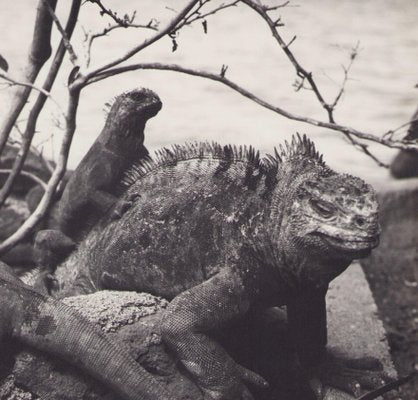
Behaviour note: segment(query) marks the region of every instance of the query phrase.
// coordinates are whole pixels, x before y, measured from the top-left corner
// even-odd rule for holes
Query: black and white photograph
[[[415,400],[418,395],[418,0],[0,0],[0,400]]]

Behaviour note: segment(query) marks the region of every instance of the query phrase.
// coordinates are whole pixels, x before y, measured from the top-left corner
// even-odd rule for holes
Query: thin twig
[[[280,8],[283,8],[289,6],[290,1],[287,1],[283,3],[275,6],[264,6],[264,7],[266,11],[271,11],[276,10]]]
[[[301,116],[287,111],[264,100],[230,80],[220,73],[216,74],[198,70],[187,68],[174,64],[148,63],[140,63],[131,65],[114,68],[99,74],[87,83],[90,84],[124,72],[138,70],[155,70],[172,71],[208,79],[221,83],[262,106],[272,111],[289,119],[303,122],[315,126],[326,128],[346,134],[352,135],[362,139],[370,141],[393,148],[405,149],[413,150],[418,152],[418,143],[406,143],[402,141],[389,140],[369,133],[359,131],[353,128],[329,122],[317,120],[312,118]]]
[[[90,69],[85,71],[84,75],[87,80],[91,79],[99,73],[115,66],[125,61],[140,51],[144,49],[157,41],[166,35],[171,33],[176,27],[187,15],[194,6],[199,3],[199,0],[190,0],[184,8],[167,24],[165,28],[161,30],[153,36],[145,40],[140,44],[134,47],[123,55],[117,58],[112,61],[108,62],[101,66]]]
[[[199,20],[205,20],[207,17],[215,14],[222,10],[232,7],[236,6],[241,0],[237,0],[227,4],[223,4],[223,3],[219,6],[211,10],[201,14],[201,9],[210,2],[210,0],[200,1],[199,7],[195,10],[176,27],[177,30],[181,29],[183,26],[190,25],[195,22]]]
[[[90,66],[91,54],[91,50],[94,40],[98,39],[98,38],[106,36],[112,31],[121,28],[141,28],[150,29],[158,32],[158,23],[155,19],[151,19],[147,25],[140,24],[136,24],[133,22],[135,18],[135,13],[133,13],[129,20],[126,24],[122,25],[118,24],[110,24],[106,27],[100,32],[92,33],[85,33],[86,53],[86,67]]]
[[[130,17],[126,14],[125,14],[123,19],[118,17],[117,13],[108,8],[105,7],[100,0],[86,0],[89,2],[98,5],[101,11],[100,12],[101,15],[107,15],[114,20],[114,22],[118,25],[122,27],[128,27],[130,23]]]
[[[359,45],[360,45],[358,41],[356,45],[351,51],[349,64],[346,66],[348,67],[342,66],[344,74],[343,82],[342,83],[339,91],[333,102],[330,106],[333,111],[335,109],[345,90],[346,83],[347,83],[350,70],[358,54]]]
[[[329,104],[325,100],[313,78],[312,72],[308,72],[305,68],[303,68],[289,48],[289,46],[282,38],[277,29],[277,23],[270,18],[268,11],[272,10],[272,8],[261,5],[252,0],[240,0],[260,15],[267,23],[273,36],[280,46],[296,70],[297,76],[301,78],[302,82],[306,80],[309,84],[323,108],[327,111],[329,122],[333,123],[335,122],[332,114],[332,110]]]
[[[48,91],[29,82],[21,82],[17,80],[12,77],[8,73],[0,71],[0,77],[8,82],[12,85],[22,86],[25,87],[36,90],[48,98],[56,105],[60,112],[64,119],[65,117],[66,119],[65,114],[60,105],[54,98],[49,91]]]
[[[61,24],[53,8],[48,4],[46,0],[44,0],[45,3],[48,11],[56,26],[60,33],[66,48],[69,54],[70,58],[71,61],[74,66],[78,66],[78,58],[70,42],[69,36],[68,36],[66,31]]]
[[[308,72],[299,62],[289,48],[291,43],[295,40],[296,35],[287,45],[278,32],[277,28],[283,25],[279,19],[275,21],[269,17],[268,11],[275,9],[258,3],[252,0],[243,0],[241,1],[258,13],[267,23],[274,37],[294,67],[297,75],[301,81],[295,84],[296,91],[305,88],[312,90],[321,105],[327,113],[329,123],[334,126],[342,126],[335,123],[334,111],[344,92],[346,83],[348,79],[348,73],[358,53],[358,45],[353,49],[348,67],[344,68],[344,78],[339,92],[332,103],[327,102],[321,92],[313,77],[312,72]],[[344,134],[354,146],[358,148],[375,161],[379,166],[388,167],[388,166],[371,153],[367,145],[355,140],[352,136],[361,137],[360,132],[356,133],[341,129],[336,129]],[[397,147],[399,142],[390,140],[391,144],[384,144],[390,147]],[[367,140],[376,141],[383,144],[380,140],[373,139],[369,137]],[[309,87],[304,86],[305,81],[309,83]],[[394,146],[392,146],[393,143],[398,143]]]
[[[392,139],[393,135],[398,131],[416,122],[418,122],[418,118],[414,118],[410,120],[393,129],[389,130],[383,134],[383,138],[387,138]]]

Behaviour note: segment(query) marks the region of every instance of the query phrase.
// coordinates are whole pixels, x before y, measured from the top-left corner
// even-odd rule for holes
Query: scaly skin
[[[124,172],[132,165],[134,161],[146,157],[149,153],[143,145],[144,139],[144,131],[147,121],[158,113],[162,106],[160,99],[154,92],[148,89],[137,89],[125,93],[116,97],[107,117],[104,128],[88,152],[74,171],[66,185],[61,198],[53,212],[58,226],[58,231],[50,230],[38,232],[35,238],[35,259],[37,266],[42,267],[47,272],[52,272],[58,263],[62,261],[102,215],[112,208],[114,217],[120,217],[131,204],[132,199],[128,198],[120,201],[115,189],[122,178]],[[48,280],[39,276],[39,287],[48,286]]]
[[[329,282],[345,270],[353,259],[364,257],[378,244],[377,202],[373,189],[358,178],[335,173],[326,166],[310,141],[299,136],[277,154],[261,160],[253,149],[237,149],[227,146],[197,144],[161,151],[157,162],[144,161],[127,175],[124,181],[128,188],[124,196],[141,195],[119,221],[112,220],[109,212],[89,234],[71,259],[57,270],[57,280],[66,287],[58,295],[85,293],[106,289],[146,291],[172,300],[164,319],[162,328],[164,341],[173,350],[203,391],[207,399],[230,400],[253,398],[244,382],[265,386],[262,378],[238,365],[209,334],[214,329],[222,329],[235,319],[247,318],[255,312],[272,306],[287,305],[289,321],[301,377],[309,375],[311,367],[320,360],[320,374],[324,381],[346,390],[354,390],[356,381],[366,388],[381,384],[380,373],[354,369],[340,362],[325,357],[326,334],[326,317],[325,298]],[[365,362],[356,365],[371,370],[377,365]]]
[[[93,218],[93,224],[97,218],[115,204],[118,198],[114,191],[115,187],[128,167],[136,160],[145,157],[148,153],[143,145],[144,137],[144,129],[147,121],[158,113],[162,106],[160,99],[155,93],[147,89],[139,89],[128,92],[117,97],[114,102],[107,117],[104,128],[86,155],[79,164],[66,186],[59,204],[59,226],[61,231],[77,242],[85,228],[89,228]]]
[[[86,371],[92,376],[106,383],[124,399],[137,400],[174,400],[156,380],[147,372],[122,348],[108,339],[103,333],[71,308],[49,297],[42,295],[18,279],[7,265],[0,262],[0,296],[1,300],[0,317],[0,343],[12,339],[59,357]],[[125,372],[130,371],[131,376]]]

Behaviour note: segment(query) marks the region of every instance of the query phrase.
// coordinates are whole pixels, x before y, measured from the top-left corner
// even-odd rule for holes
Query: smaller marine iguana
[[[146,89],[138,89],[117,96],[107,117],[105,125],[101,133],[69,179],[58,205],[58,220],[60,229],[64,234],[77,241],[81,238],[87,228],[91,227],[92,223],[117,203],[118,199],[114,192],[116,186],[120,181],[125,171],[132,165],[135,160],[144,158],[149,153],[143,145],[144,137],[144,129],[147,121],[158,113],[162,106],[160,99],[153,91]],[[125,199],[118,204],[114,211],[119,217],[130,202]]]
[[[158,113],[162,106],[161,102],[157,94],[148,89],[136,89],[117,96],[110,109],[103,130],[71,176],[57,205],[56,216],[59,231],[51,230],[41,231],[36,235],[34,244],[36,264],[44,270],[41,275],[48,277],[48,273],[70,252],[88,230],[100,217],[113,207],[113,216],[119,218],[131,204],[135,196],[120,201],[114,192],[124,173],[136,160],[143,158],[149,154],[143,144],[144,140],[144,129],[147,121]]]

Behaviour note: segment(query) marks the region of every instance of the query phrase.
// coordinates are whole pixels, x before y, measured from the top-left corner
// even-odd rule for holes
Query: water
[[[297,7],[283,8],[279,13],[286,25],[280,30],[286,41],[297,35],[291,49],[304,67],[312,72],[327,100],[333,99],[338,92],[343,76],[341,65],[347,65],[351,48],[360,41],[360,52],[351,70],[345,93],[336,111],[337,122],[378,135],[407,121],[418,104],[418,89],[413,88],[418,82],[418,2],[414,0],[339,0],[300,0]],[[104,121],[103,104],[121,92],[139,86],[152,87],[160,96],[165,105],[159,115],[148,123],[145,144],[151,149],[192,140],[214,140],[224,143],[250,143],[264,152],[271,152],[273,147],[296,131],[310,135],[329,164],[336,169],[365,177],[373,182],[387,178],[387,171],[375,166],[374,162],[348,145],[340,134],[288,120],[261,107],[218,83],[170,72],[138,71],[111,78],[89,87],[83,92],[77,120],[78,126],[70,157],[70,166],[74,167],[99,133]],[[170,39],[166,37],[156,45],[135,56],[131,62],[162,62],[219,72],[223,63],[228,66],[227,77],[270,102],[294,113],[326,120],[326,115],[310,90],[294,91],[292,85],[295,79],[294,70],[272,37],[265,22],[243,4],[208,18],[208,35],[204,34],[200,23],[182,30],[178,39],[179,49],[172,53]],[[31,37],[35,0],[14,0],[12,8],[9,1],[0,0],[0,52],[9,62],[12,72],[21,66]],[[93,51],[92,65],[96,65],[123,53],[133,45],[152,33],[144,30],[120,30],[96,41]],[[152,16],[157,16],[162,25],[174,13],[164,5],[179,10],[186,1],[124,1],[122,10],[118,1],[107,0],[105,4],[123,13],[138,8],[138,21],[147,21]],[[95,31],[99,30],[110,20],[98,16],[95,5],[87,4],[82,7],[78,28],[72,41],[78,53],[83,54],[83,27]],[[51,104],[39,124],[38,144],[53,133],[53,139],[45,143],[45,154],[53,156],[57,154],[61,131],[51,120],[51,115],[60,118],[56,108]],[[71,67],[67,60],[53,90],[54,97],[65,107],[66,97],[65,81]],[[386,163],[394,156],[393,151],[378,145],[371,147]],[[64,20],[68,3],[62,1],[57,14]],[[0,93],[0,113],[7,101],[7,90]]]

